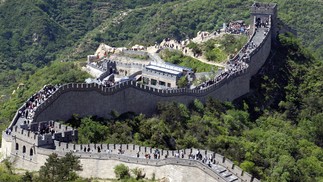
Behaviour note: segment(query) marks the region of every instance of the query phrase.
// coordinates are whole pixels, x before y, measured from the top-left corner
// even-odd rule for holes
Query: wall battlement
[[[142,157],[148,154],[152,154],[155,152],[156,148],[147,147],[130,144],[74,144],[55,141],[55,145],[56,147],[55,152],[63,156],[67,152],[73,152],[73,154],[82,158],[101,159],[99,160],[110,159],[110,160],[115,159],[131,163],[135,163],[149,165],[155,165],[159,166],[167,164],[172,164],[188,166],[197,165],[205,170],[209,167],[204,163],[198,160],[188,159],[189,154],[195,154],[198,150],[203,156],[207,156],[207,158],[212,157],[213,164],[217,165],[217,170],[213,171],[207,171],[211,176],[213,172],[217,173],[221,178],[221,174],[224,170],[232,173],[232,174],[245,181],[252,181],[256,182],[260,180],[255,179],[249,174],[245,172],[231,161],[227,159],[223,156],[214,152],[206,150],[194,149],[195,148],[176,150],[165,150],[159,149],[160,155],[160,159],[154,159],[152,156],[150,159]],[[181,151],[184,155],[184,158],[175,156],[178,154],[181,155]],[[118,153],[121,149],[122,154]],[[224,177],[223,180],[227,181]]]
[[[4,136],[6,140],[12,139],[13,138],[16,142],[16,140],[20,140],[24,142],[38,147],[43,146],[52,146],[52,148],[54,144],[54,140],[62,142],[76,141],[78,137],[78,131],[73,129],[73,128],[59,123],[50,121],[49,122],[45,121],[47,122],[32,123],[29,128],[28,130],[15,126],[11,134],[9,135],[8,135],[4,133],[3,136]],[[54,127],[53,128],[55,132],[56,133],[47,133],[39,134],[39,128],[43,127],[41,125],[50,124],[48,123],[52,123]]]
[[[277,12],[277,5],[274,3],[265,3],[255,2],[251,7],[251,14],[256,14],[275,15]]]
[[[197,89],[189,89],[185,88],[179,89],[167,89],[169,90],[155,88],[132,81],[124,82],[113,87],[105,87],[94,83],[90,84],[81,83],[77,84],[74,83],[62,85],[58,90],[41,105],[37,108],[35,112],[34,121],[54,120],[61,119],[66,120],[70,118],[38,118],[38,116],[42,114],[43,111],[50,107],[52,103],[56,102],[61,96],[67,93],[75,93],[94,92],[99,94],[104,97],[109,96],[118,95],[123,92],[130,92],[129,88],[133,88],[136,92],[140,92],[140,95],[150,94],[153,97],[155,97],[156,103],[151,103],[156,105],[158,101],[163,101],[163,98],[167,99],[175,97],[184,97],[197,98],[205,100],[211,93],[224,86],[229,82],[240,76],[248,73],[248,71],[243,71],[239,72],[232,75],[224,81],[221,81],[201,90]],[[149,114],[152,112],[149,110],[143,110],[138,112],[139,113]],[[231,101],[237,97],[235,95],[227,99]],[[74,113],[68,113],[69,117],[73,114],[81,114],[81,112]],[[129,110],[116,110],[121,113]],[[134,98],[139,99],[143,99],[138,97],[139,94]],[[143,109],[154,109],[149,107]],[[93,101],[98,101],[98,99],[94,99]]]

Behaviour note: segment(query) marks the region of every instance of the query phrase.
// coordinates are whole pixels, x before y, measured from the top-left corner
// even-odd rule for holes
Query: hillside
[[[93,1],[85,0],[76,1],[58,0],[49,0],[51,1],[39,0],[26,1],[18,0],[11,0],[9,1],[3,1],[0,5],[0,64],[0,95],[4,95],[3,97],[7,98],[9,93],[18,85],[19,80],[23,78],[25,74],[29,75],[33,73],[37,67],[42,67],[54,60],[68,60],[69,56],[65,55],[64,50],[70,48],[88,32],[92,30],[98,26],[108,18],[116,16],[121,12],[133,8],[139,8],[143,6],[148,6],[155,3],[164,3],[168,0],[161,2],[154,0],[142,0],[134,2],[125,0],[123,1],[101,1],[97,0]],[[83,53],[80,57],[84,58]]]
[[[92,52],[101,42],[116,46],[125,46],[138,43],[150,45],[167,37],[183,40],[188,37],[192,38],[199,30],[212,31],[221,28],[223,23],[240,19],[249,20],[249,7],[253,1],[232,0],[228,1],[217,0],[187,1],[180,0],[170,1],[155,1],[143,0],[134,2],[129,0],[117,1],[90,1],[86,0],[76,1],[68,1],[64,0],[54,1],[35,0],[24,2],[20,0],[13,0],[2,3],[0,7],[0,39],[2,43],[0,49],[0,70],[22,68],[21,63],[30,63],[40,66],[56,59],[69,59],[65,54],[67,49],[70,54],[77,58],[84,57],[88,52]],[[280,19],[292,29],[296,31],[302,42],[322,59],[323,50],[322,40],[323,34],[321,22],[323,3],[317,0],[298,0],[292,1],[283,0],[279,1],[271,1],[278,3]]]
[[[270,58],[262,70],[251,80],[252,92],[232,103],[221,103],[212,99],[203,104],[197,100],[188,107],[177,103],[159,104],[156,115],[150,118],[132,113],[115,113],[115,118],[107,119],[94,117],[80,118],[76,116],[66,122],[79,128],[80,136],[80,143],[133,143],[148,146],[175,149],[190,147],[195,147],[211,149],[227,157],[248,172],[265,181],[293,181],[300,182],[323,181],[323,94],[322,62],[323,52],[322,2],[318,0],[274,0],[279,4],[280,28],[289,29],[297,33],[299,39],[290,34],[281,34],[273,44]],[[177,39],[184,39],[195,36],[199,30],[213,31],[221,27],[224,22],[240,19],[248,21],[250,4],[254,1],[232,0],[228,1],[218,0],[160,0],[124,0],[120,1],[86,0],[73,1],[65,0],[34,0],[28,1],[8,0],[0,3],[0,97],[0,129],[4,130],[16,111],[27,98],[46,84],[55,84],[73,82],[83,82],[89,75],[79,70],[86,54],[94,52],[101,41],[114,46],[125,46],[140,43],[148,46],[167,37]],[[169,61],[178,62],[181,55],[176,54],[170,55]],[[5,176],[3,170],[0,170],[0,177]]]
[[[135,3],[128,1],[109,1],[105,2],[96,0],[92,1],[87,0],[73,1],[60,0],[54,1],[35,0],[29,1],[13,0],[2,3],[0,7],[0,40],[2,43],[0,49],[0,70],[21,68],[23,63],[30,63],[37,66],[41,66],[51,61],[58,59],[67,59],[59,54],[63,50],[71,46],[88,32],[100,25],[106,19],[114,16],[125,10],[153,4],[160,1],[140,0]]]
[[[76,49],[70,50],[73,52],[77,51],[81,56],[83,51],[88,51],[102,42],[115,46],[125,46],[140,43],[146,45],[153,45],[156,41],[160,42],[166,37],[182,40],[194,37],[198,31],[213,31],[222,28],[222,24],[233,20],[237,20],[241,19],[249,22],[249,8],[253,1],[246,1],[236,0],[228,1],[216,0],[212,1],[208,0],[203,0],[199,1],[194,0],[190,1],[175,1],[161,5],[154,4],[144,8],[134,9],[128,12],[118,19],[106,19],[105,26],[96,28],[87,35],[86,39],[80,40]],[[321,18],[323,15],[321,9],[323,3],[316,0],[305,1],[301,0],[291,1],[283,0],[281,1],[270,1],[278,3],[278,10],[280,19],[285,23],[288,30],[294,30],[306,46],[310,47],[312,51],[322,59],[322,36]]]

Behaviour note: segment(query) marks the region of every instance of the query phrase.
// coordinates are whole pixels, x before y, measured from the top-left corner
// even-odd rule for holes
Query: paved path
[[[159,56],[157,53],[149,53],[151,58],[158,63],[164,63],[164,62]]]

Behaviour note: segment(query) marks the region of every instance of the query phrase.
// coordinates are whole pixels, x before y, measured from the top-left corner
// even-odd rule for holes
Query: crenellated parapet
[[[64,156],[66,153],[71,152],[81,160],[89,160],[93,162],[105,160],[108,161],[117,161],[136,165],[153,166],[158,167],[171,165],[196,168],[203,171],[209,176],[218,181],[239,181],[258,182],[259,180],[255,179],[249,174],[245,172],[231,161],[221,155],[209,150],[197,149],[193,148],[176,150],[166,150],[132,144],[84,144],[68,143],[74,140],[68,137],[69,133],[71,136],[77,134],[77,131],[70,127],[54,121],[44,121],[46,122],[32,123],[27,130],[21,128],[15,127],[11,134],[13,148],[12,155],[17,157],[21,160],[28,161],[32,166],[44,162],[40,156],[47,156],[53,153],[56,153],[60,156]],[[45,128],[49,126],[55,130],[55,133],[37,134],[36,132],[41,128]]]
[[[247,70],[243,70],[233,74],[229,77],[224,80],[219,81],[211,85],[204,89],[190,89],[186,88],[174,89],[159,89],[152,87],[133,81],[127,81],[119,84],[112,87],[107,87],[93,83],[92,84],[80,83],[75,83],[65,84],[58,88],[58,90],[52,95],[42,104],[35,110],[35,115],[33,119],[36,121],[39,114],[40,114],[54,102],[62,95],[69,92],[89,92],[94,91],[103,96],[112,96],[128,89],[132,88],[144,94],[149,94],[157,96],[160,98],[169,98],[181,96],[181,97],[188,96],[193,98],[197,98],[206,97],[211,93],[238,77],[245,74],[249,74]],[[51,119],[56,119],[55,117]]]
[[[77,141],[78,137],[78,131],[73,129],[74,128],[64,125],[63,125],[57,122],[53,122],[55,123],[52,128],[54,132],[49,131],[45,131],[45,129],[41,130],[41,125],[48,122],[40,122],[38,123],[33,123],[29,126],[24,126],[20,127],[16,126],[13,129],[13,130],[10,135],[4,133],[3,135],[5,139],[16,140],[14,141],[19,140],[26,143],[39,147],[44,146],[54,146],[54,141],[66,142]]]
[[[160,166],[170,164],[199,167],[200,168],[216,179],[220,179],[226,181],[234,180],[249,181],[259,181],[244,171],[231,161],[223,156],[212,151],[192,148],[188,149],[174,150],[166,150],[130,144],[74,144],[55,141],[55,145],[56,147],[55,152],[63,156],[68,152],[73,152],[73,154],[81,158],[89,158],[95,160],[114,160],[123,161],[129,163],[141,164],[155,166]],[[200,155],[200,159],[195,158]],[[158,151],[158,156],[156,152],[156,151]]]
[[[250,10],[252,15],[253,14],[270,15],[276,15],[277,13],[277,4],[273,3],[266,3],[256,2],[251,6]]]

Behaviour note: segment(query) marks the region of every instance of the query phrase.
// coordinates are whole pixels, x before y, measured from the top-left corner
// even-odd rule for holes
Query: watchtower
[[[271,27],[273,31],[276,32],[277,28],[277,4],[275,3],[270,3],[254,2],[250,9],[251,13],[251,22],[256,22],[253,20],[259,19],[262,21],[267,19],[270,18],[271,23]],[[275,34],[275,33],[273,33],[272,35],[274,38]]]

